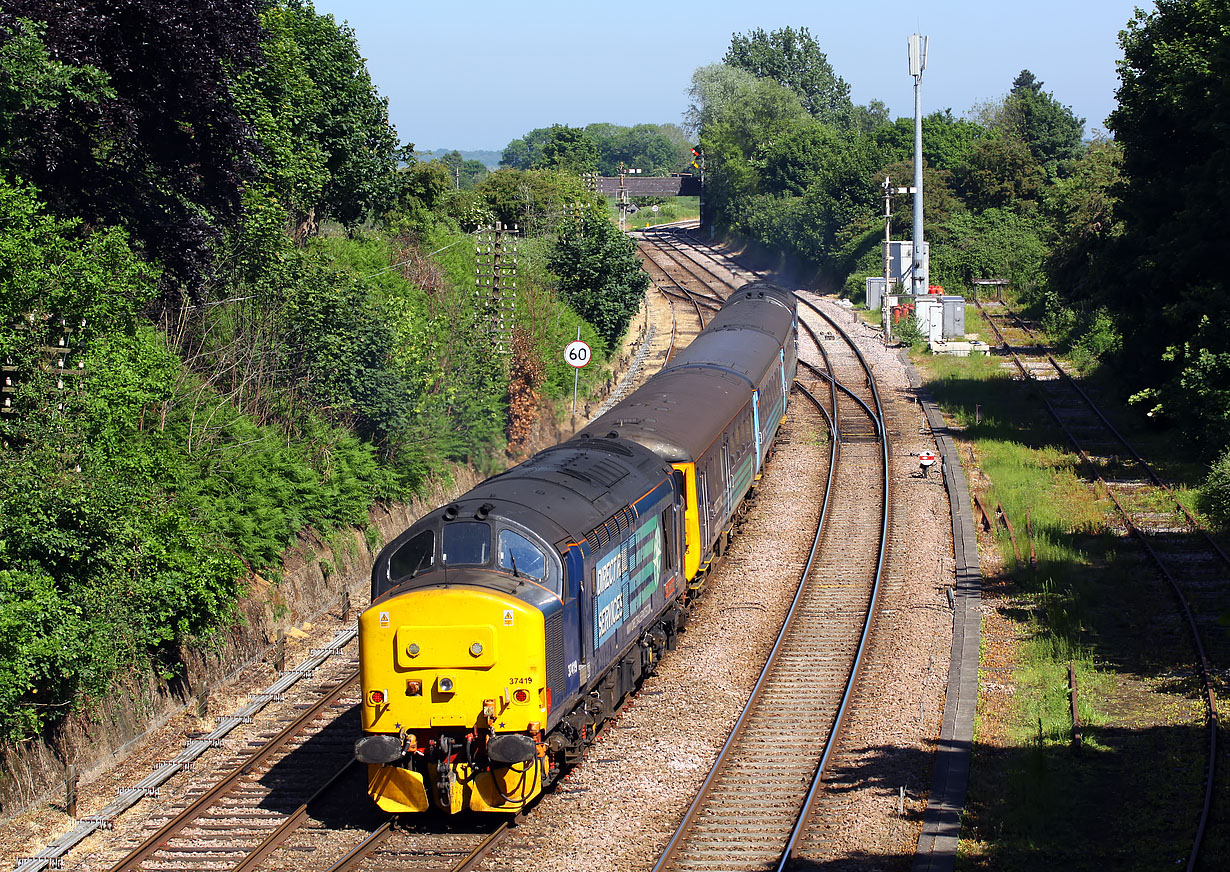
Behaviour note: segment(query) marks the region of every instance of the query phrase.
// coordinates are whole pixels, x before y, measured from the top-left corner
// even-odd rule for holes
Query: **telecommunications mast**
[[[924,254],[923,209],[921,80],[926,67],[929,37],[918,34],[911,34],[908,43],[909,74],[914,78],[915,124],[914,147],[914,172],[913,253],[913,267],[911,273],[911,291],[914,296],[927,294],[928,286]]]

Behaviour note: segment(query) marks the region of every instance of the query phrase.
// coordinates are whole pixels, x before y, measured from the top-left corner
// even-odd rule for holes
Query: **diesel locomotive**
[[[389,812],[517,812],[581,756],[603,722],[674,646],[712,561],[725,550],[741,503],[756,486],[783,417],[797,362],[797,312],[794,294],[770,283],[752,282],[733,293],[694,342],[644,385],[567,441],[547,449],[418,520],[381,550],[372,569],[371,605],[359,617],[362,737],[356,742],[355,756],[368,767],[368,793]]]

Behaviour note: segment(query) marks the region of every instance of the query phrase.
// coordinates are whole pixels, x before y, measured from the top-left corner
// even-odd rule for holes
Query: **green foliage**
[[[850,86],[836,73],[806,26],[797,30],[787,27],[767,33],[760,27],[744,35],[734,33],[723,62],[728,66],[746,71],[759,78],[771,79],[796,94],[804,107],[812,116],[823,123],[842,128],[853,126],[854,108],[850,98]]]
[[[503,151],[500,162],[501,167],[523,170],[527,170],[540,165],[542,150],[550,134],[550,128],[538,128],[527,133],[524,137],[512,140]]]
[[[1211,468],[1208,476],[1201,490],[1201,509],[1223,528],[1230,527],[1230,450],[1224,452]]]
[[[1075,331],[1069,349],[1069,356],[1081,374],[1086,375],[1092,371],[1096,365],[1109,359],[1118,354],[1122,348],[1122,338],[1113,319],[1104,311],[1100,310],[1095,312]]]
[[[987,130],[977,123],[954,117],[950,108],[924,116],[922,121],[924,164],[942,171],[952,172],[965,165],[975,146],[987,137]],[[914,122],[912,117],[897,119],[894,123],[875,129],[873,138],[885,151],[886,162],[909,161],[912,167],[914,140]]]
[[[19,18],[0,23],[3,40],[0,44],[0,124],[3,135],[0,139],[8,143],[10,148],[22,148],[19,138],[23,135],[21,116],[33,110],[52,110],[68,100],[90,103],[115,96],[107,75],[95,67],[64,64],[52,58],[44,42],[46,24],[28,19]]]
[[[1132,388],[1152,388],[1182,409],[1181,424],[1209,458],[1219,456],[1228,444],[1225,421],[1230,399],[1215,383],[1230,349],[1230,334],[1219,325],[1230,300],[1230,292],[1220,266],[1220,242],[1230,230],[1222,189],[1230,152],[1222,121],[1230,110],[1230,55],[1225,50],[1230,8],[1222,0],[1163,1],[1152,11],[1139,10],[1119,37],[1125,56],[1119,68],[1118,106],[1108,120],[1122,152],[1122,184],[1111,189],[1120,196],[1114,214],[1122,223],[1122,234],[1098,251],[1098,299],[1114,313],[1124,334],[1123,359]],[[1206,314],[1217,319],[1212,326],[1204,321]]]
[[[1076,116],[1070,108],[1059,103],[1051,93],[1042,91],[1042,84],[1029,70],[1023,70],[1014,81],[1012,89],[1005,102],[1005,117],[1008,123],[1009,132],[1025,144],[1036,162],[1053,175],[1061,163],[1077,158],[1083,150],[1084,119]]]
[[[587,136],[583,128],[577,128],[556,124],[551,129],[542,147],[541,156],[533,168],[546,169],[577,174],[597,171],[598,153],[593,141]]]
[[[993,208],[1022,210],[1034,206],[1041,195],[1045,182],[1045,174],[1025,143],[1018,139],[994,138],[977,142],[971,149],[964,164],[954,173],[957,190],[963,200],[971,209],[980,210]]]
[[[757,153],[762,144],[770,144],[810,119],[796,95],[772,80],[756,78],[745,71],[722,65],[712,65],[695,70],[691,92],[690,125],[700,132],[700,146],[706,156],[707,173],[705,197],[710,220],[720,227],[736,226],[747,196],[761,191],[760,171],[765,162]]]
[[[893,334],[900,343],[910,348],[916,349],[924,347],[928,340],[927,334],[923,331],[915,317],[910,315],[893,324]]]
[[[454,150],[438,159],[452,179],[454,188],[461,190],[468,190],[474,188],[476,184],[488,175],[489,171],[481,161],[464,159],[458,150]]]
[[[1114,267],[1098,256],[1124,231],[1116,212],[1117,198],[1115,191],[1120,182],[1121,149],[1117,142],[1103,139],[1092,143],[1082,156],[1070,166],[1070,172],[1047,189],[1043,204],[1044,211],[1052,228],[1052,249],[1044,266],[1052,287],[1067,306],[1081,308],[1098,305],[1099,288],[1107,290],[1118,282]]]
[[[1043,279],[1041,265],[1047,251],[1041,237],[1042,225],[1038,218],[1000,209],[988,209],[980,213],[959,213],[934,229],[931,259],[931,282],[944,286],[950,293],[972,290],[974,279],[996,278],[1006,280],[1020,292],[1027,294],[1040,289]]]
[[[548,264],[560,277],[560,296],[595,328],[608,347],[612,348],[626,329],[649,285],[649,278],[641,269],[635,254],[635,244],[614,227],[601,209],[591,208],[582,212],[576,220],[565,220],[561,224],[554,250]]]
[[[684,133],[678,126],[671,124],[662,125],[640,124],[630,127],[606,123],[586,125],[585,132],[594,143],[598,153],[598,171],[600,175],[612,176],[618,174],[621,165],[628,168],[640,168],[645,174],[656,175],[687,171],[691,160],[690,145]]]
[[[527,170],[503,169],[490,174],[474,191],[480,196],[490,216],[508,226],[514,226],[527,235],[539,235],[553,231],[560,218],[568,211],[596,201],[594,196],[586,190],[577,175],[546,170]]]
[[[318,15],[309,0],[281,0],[263,12],[265,63],[241,76],[236,84],[236,103],[257,129],[264,149],[262,160],[274,192],[296,224],[330,218],[352,226],[374,211],[383,212],[393,196],[396,136],[388,120],[386,101],[375,92],[351,27],[337,24],[331,15]]]
[[[30,98],[4,99],[4,148],[0,150],[0,168],[37,186],[56,214],[83,218],[93,225],[123,225],[158,262],[198,293],[213,269],[212,245],[239,214],[244,185],[254,177],[254,138],[230,97],[234,80],[260,62],[258,0],[210,0],[187,5],[169,0],[136,0],[123,4],[99,4],[73,0],[5,0],[0,29],[16,38],[3,66],[10,77],[6,91],[34,84]]]
[[[890,124],[891,120],[888,107],[882,100],[874,99],[866,105],[855,105],[853,111],[853,128],[865,134],[870,134]]]

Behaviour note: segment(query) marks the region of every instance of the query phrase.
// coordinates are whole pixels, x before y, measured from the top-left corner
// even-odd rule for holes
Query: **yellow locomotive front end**
[[[543,612],[530,603],[491,588],[455,584],[415,589],[380,600],[364,611],[359,620],[363,736],[356,745],[356,757],[368,765],[368,794],[387,812],[424,812],[433,806],[451,814],[462,810],[516,812],[541,792],[548,768],[541,733],[551,706],[547,679]]]

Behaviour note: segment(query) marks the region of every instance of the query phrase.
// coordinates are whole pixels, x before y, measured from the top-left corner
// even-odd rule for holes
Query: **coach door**
[[[723,504],[721,516],[724,523],[733,510],[734,498],[730,443],[728,439],[723,445],[722,452],[722,469],[724,484]]]
[[[698,491],[700,531],[700,540],[702,547],[702,556],[711,540],[711,528],[712,508],[709,496],[708,475],[707,471],[699,473],[698,484]]]

